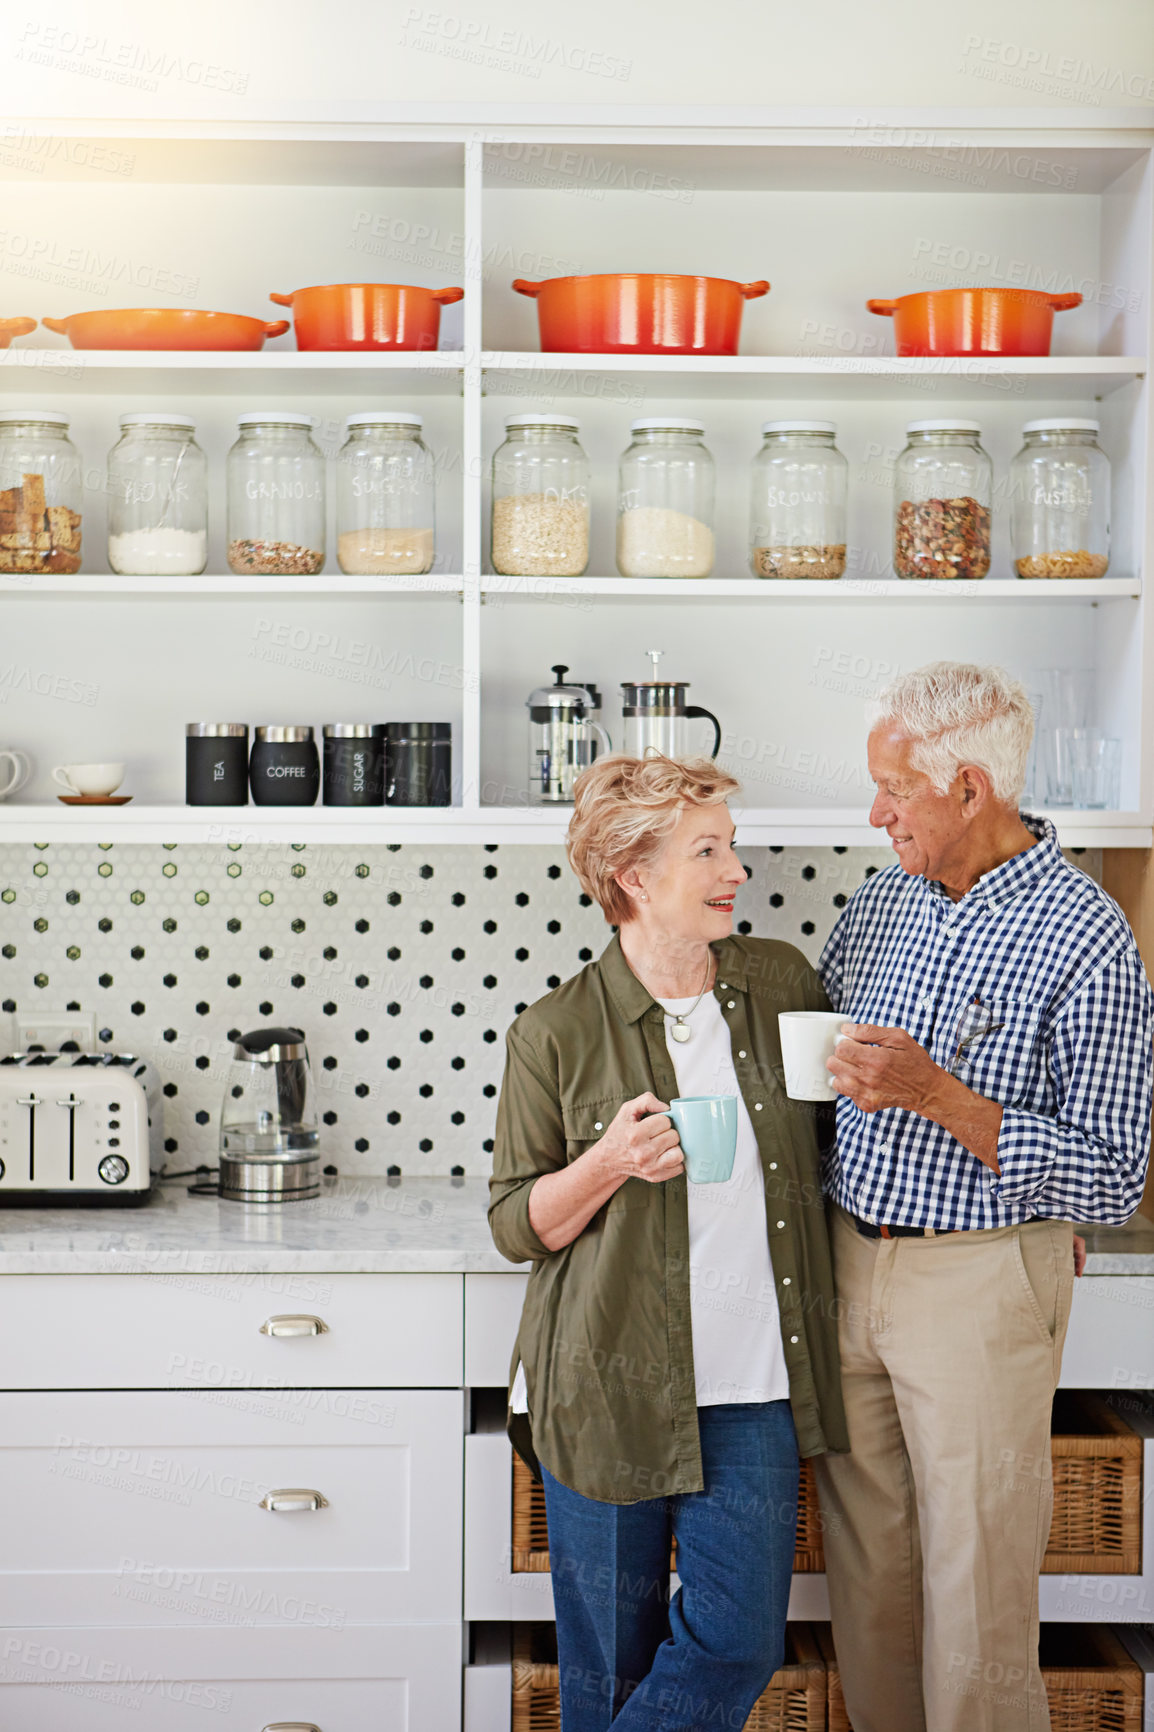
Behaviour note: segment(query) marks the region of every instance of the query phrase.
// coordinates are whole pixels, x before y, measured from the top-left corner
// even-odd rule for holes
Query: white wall
[[[128,0],[14,0],[0,27],[0,104],[6,116],[260,118],[346,113],[381,114],[381,105],[507,103],[591,106],[673,104],[861,107],[864,116],[884,105],[1068,109],[1085,114],[1130,107],[1154,112],[1154,8],[1144,0],[971,0],[959,7],[918,0],[625,0],[500,0],[482,6],[473,0],[282,0],[279,4],[204,0],[192,7]]]

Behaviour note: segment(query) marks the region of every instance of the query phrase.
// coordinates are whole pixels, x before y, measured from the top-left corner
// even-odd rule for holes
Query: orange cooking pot
[[[1076,292],[1059,294],[1009,287],[1005,288],[963,288],[912,293],[893,300],[867,300],[868,311],[894,318],[896,355],[956,357],[983,355],[1022,356],[1048,356],[1054,312],[1080,306],[1083,296]]]
[[[259,351],[266,339],[279,336],[288,330],[288,320],[265,321],[251,316],[180,309],[111,309],[72,315],[63,319],[43,318],[43,327],[67,336],[74,350],[166,350],[173,351],[234,350]]]
[[[736,355],[745,301],[765,295],[771,289],[768,280],[746,283],[704,276],[616,273],[599,275],[562,277],[538,283],[517,279],[512,286],[518,292],[537,299],[541,349],[545,352]]]
[[[279,305],[291,307],[298,350],[435,350],[438,342],[441,306],[462,300],[464,289],[453,286],[434,290],[411,285],[377,284],[339,284],[309,287],[287,295],[272,293],[269,298]]]
[[[0,349],[7,348],[13,339],[27,334],[36,328],[37,321],[33,318],[16,316],[8,318],[0,318]]]

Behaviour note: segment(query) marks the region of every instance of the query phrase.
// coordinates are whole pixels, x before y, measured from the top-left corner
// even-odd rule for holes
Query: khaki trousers
[[[845,1212],[834,1208],[832,1225],[842,1373],[852,1453],[816,1460],[834,1638],[853,1732],[1048,1732],[1050,1720],[1038,1662],[1038,1581],[1052,1513],[1050,1418],[1073,1291],[1072,1225],[1036,1220],[1019,1227],[886,1241],[860,1236]]]

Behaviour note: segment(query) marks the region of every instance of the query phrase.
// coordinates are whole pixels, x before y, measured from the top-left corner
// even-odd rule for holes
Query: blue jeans
[[[698,1408],[704,1491],[619,1506],[583,1497],[543,1470],[558,1644],[563,1732],[684,1732],[705,1726],[740,1732],[751,1708],[784,1659],[784,1633],[795,1547],[799,1462],[790,1405],[784,1402],[721,1405]],[[679,1590],[668,1599],[670,1535],[676,1536]]]

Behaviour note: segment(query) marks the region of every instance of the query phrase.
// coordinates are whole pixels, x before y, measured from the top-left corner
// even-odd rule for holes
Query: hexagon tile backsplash
[[[599,910],[584,899],[560,848],[391,845],[374,847],[127,845],[0,845],[0,972],[4,1011],[94,1011],[100,1046],[139,1053],[155,1063],[165,1086],[165,1139],[170,1169],[215,1162],[218,1106],[234,1031],[274,1022],[305,1029],[324,1121],[323,1158],[349,1174],[487,1172],[506,1028],[516,1013],[599,954],[610,935]],[[815,960],[841,905],[869,871],[892,862],[890,849],[741,849],[751,879],[738,902],[739,930],[789,939]],[[1085,854],[1077,862],[1098,876],[1101,857]]]

